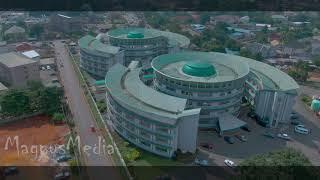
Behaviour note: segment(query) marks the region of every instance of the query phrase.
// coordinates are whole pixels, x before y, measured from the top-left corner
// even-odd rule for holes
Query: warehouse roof
[[[119,64],[116,64],[109,70],[106,76],[106,84],[109,94],[121,105],[134,112],[143,116],[148,116],[149,118],[153,118],[164,123],[175,124],[175,121],[171,121],[179,118],[179,117],[183,116],[186,103],[186,99],[171,96],[157,91],[147,86],[140,80],[139,76],[140,68],[131,70]]]
[[[126,39],[131,38],[135,38],[144,39],[157,37],[162,36],[167,37],[169,40],[169,44],[172,45],[178,45],[181,47],[185,47],[189,46],[190,42],[190,40],[186,37],[182,35],[179,34],[166,31],[162,31],[154,29],[144,28],[117,28],[119,29],[114,29],[109,31],[108,34],[108,36],[116,38]]]
[[[0,63],[1,63],[8,67],[14,67],[23,65],[28,64],[34,63],[37,62],[28,58],[13,52],[8,53],[0,54]]]
[[[87,35],[79,39],[79,44],[80,48],[86,49],[88,50],[95,51],[103,53],[114,54],[118,53],[120,49],[120,47],[117,47],[105,44],[100,41],[94,37],[90,35]]]

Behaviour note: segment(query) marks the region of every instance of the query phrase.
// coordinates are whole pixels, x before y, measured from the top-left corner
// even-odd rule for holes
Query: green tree
[[[30,112],[30,98],[28,97],[26,92],[22,90],[10,90],[2,97],[1,102],[1,107],[2,113],[12,116],[22,115],[22,114]]]
[[[32,25],[29,30],[29,36],[36,37],[40,37],[41,35],[44,31],[44,30],[43,26],[39,24],[34,24],[36,25]]]
[[[135,148],[129,148],[129,149],[125,151],[124,158],[126,162],[132,162],[138,159],[140,156],[141,155],[139,151]]]
[[[53,115],[56,112],[60,112],[61,106],[61,99],[63,94],[61,89],[60,89],[56,87],[49,87],[41,91],[40,98],[40,105],[43,112],[49,115]]]
[[[283,179],[281,178],[289,179],[293,177],[299,179],[308,179],[312,177],[316,177],[320,173],[316,173],[310,168],[311,164],[307,158],[300,152],[291,148],[287,148],[287,149],[271,152],[264,154],[256,155],[247,159],[243,161],[239,164],[239,169],[241,173],[242,178],[249,179],[260,179],[261,176],[267,177],[271,177],[268,179]]]

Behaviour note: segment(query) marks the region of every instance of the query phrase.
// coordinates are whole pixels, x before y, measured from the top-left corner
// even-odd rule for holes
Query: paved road
[[[98,138],[103,136],[98,132],[94,132],[96,133],[90,131],[90,126],[93,125],[97,127],[89,106],[85,98],[84,92],[80,85],[77,75],[73,68],[72,63],[64,44],[59,41],[54,42],[58,66],[62,83],[68,100],[68,103],[74,118],[75,124],[78,134],[80,137],[81,147],[84,147],[85,145],[93,147],[98,146],[99,142]],[[112,167],[114,164],[110,155],[103,153],[103,148],[101,148],[101,154],[95,154],[92,149],[88,150],[89,153],[84,153],[83,148],[82,150],[86,166],[102,166],[106,168],[88,168],[90,179],[101,179],[102,176],[104,179],[108,179],[117,180],[121,177],[117,168]],[[102,142],[100,146],[108,144]],[[58,64],[63,63],[63,68]]]

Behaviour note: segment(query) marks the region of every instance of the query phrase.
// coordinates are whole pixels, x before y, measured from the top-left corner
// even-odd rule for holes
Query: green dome
[[[140,32],[139,32],[131,31],[133,32],[129,32],[127,35],[127,38],[144,38],[144,34]]]
[[[320,111],[320,100],[318,100],[314,99],[311,104],[311,109],[314,111]]]
[[[193,76],[202,77],[206,77],[216,75],[216,70],[213,65],[209,63],[197,62],[187,62],[182,68],[182,70],[185,74]]]

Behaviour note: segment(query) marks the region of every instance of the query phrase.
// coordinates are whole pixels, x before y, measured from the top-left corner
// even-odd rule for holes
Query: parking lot
[[[230,136],[236,141],[233,145],[225,141],[223,137],[219,137],[217,133],[212,131],[204,132],[199,132],[199,143],[208,143],[213,145],[213,150],[211,151],[205,148],[199,146],[199,150],[198,157],[209,160],[209,165],[225,165],[223,160],[229,159],[238,164],[242,160],[247,158],[253,155],[265,153],[276,150],[280,150],[284,148],[289,147],[302,151],[314,165],[320,165],[320,158],[319,153],[320,141],[319,143],[320,135],[319,126],[315,125],[314,123],[298,112],[298,120],[308,128],[311,130],[311,134],[305,135],[294,132],[294,125],[281,125],[277,128],[273,129],[268,129],[261,126],[256,123],[255,120],[244,115],[240,118],[248,123],[248,125],[251,132],[248,132],[241,129],[231,134],[224,134],[224,136]],[[277,137],[273,138],[267,137],[262,134],[268,131],[272,132],[276,137],[278,133],[287,133],[292,140],[288,141]],[[235,137],[236,134],[243,135],[246,137],[247,141],[243,142]]]

